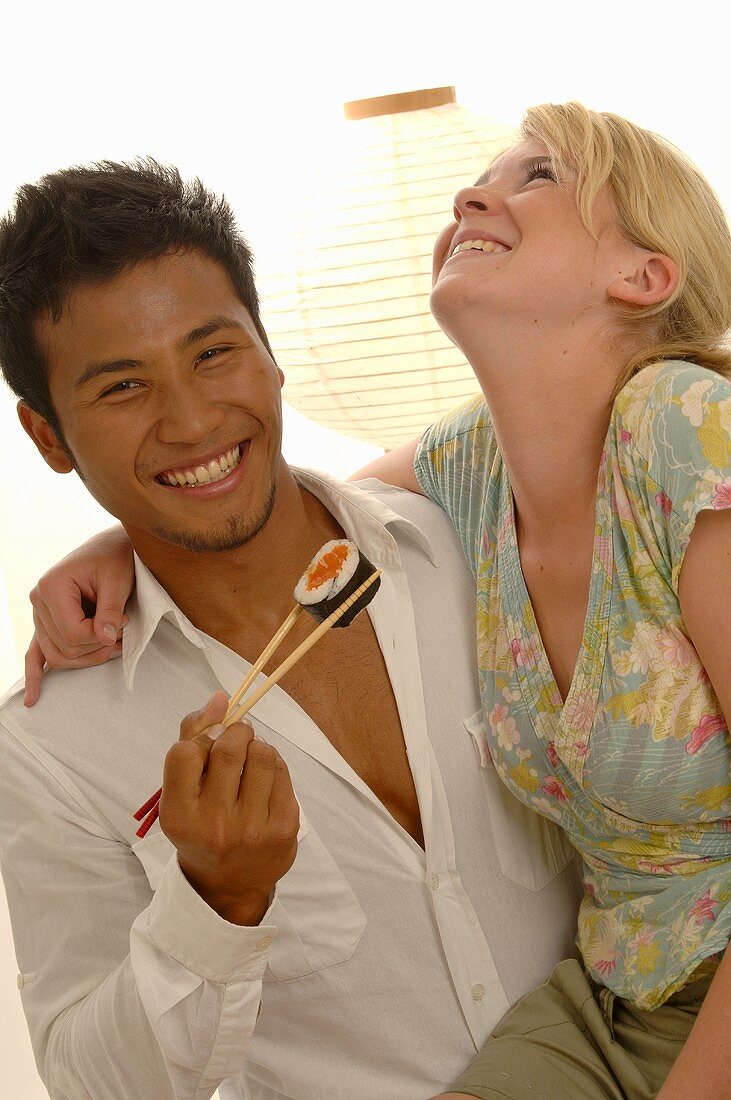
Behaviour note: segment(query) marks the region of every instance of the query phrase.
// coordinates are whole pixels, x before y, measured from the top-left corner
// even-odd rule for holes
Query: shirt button
[[[438,890],[440,882],[439,876],[435,873],[430,876],[430,885],[433,890]]]
[[[476,1002],[482,1002],[484,996],[485,990],[483,984],[477,983],[472,985],[470,990],[472,998]]]
[[[17,987],[19,990],[23,990],[25,982],[23,974],[18,974],[17,979]]]
[[[272,935],[265,936],[257,942],[256,947],[257,950],[262,951],[266,950],[272,945],[273,939]]]

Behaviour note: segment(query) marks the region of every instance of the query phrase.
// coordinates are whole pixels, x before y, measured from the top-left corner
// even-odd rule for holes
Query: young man
[[[53,470],[76,470],[96,499],[120,520],[137,554],[136,583],[121,659],[96,669],[49,675],[40,704],[25,710],[20,690],[11,691],[0,710],[3,764],[0,780],[0,842],[26,1011],[40,1073],[54,1098],[200,1100],[219,1088],[223,1098],[420,1098],[440,1089],[460,1071],[510,1004],[544,975],[569,947],[577,897],[575,870],[557,836],[506,799],[485,755],[474,670],[473,584],[446,518],[424,499],[380,486],[367,491],[288,467],[281,455],[281,380],[261,325],[249,256],[225,204],[154,163],[67,170],[21,190],[15,209],[0,228],[0,360],[19,398],[22,423]],[[294,582],[320,544],[346,533],[382,571],[381,591],[349,629],[329,632],[251,712],[253,725],[220,730],[226,699],[291,609]],[[160,826],[138,841],[131,813],[156,785],[165,757]],[[182,722],[180,741],[164,757],[180,715],[209,702]],[[278,660],[308,632],[301,619]]]

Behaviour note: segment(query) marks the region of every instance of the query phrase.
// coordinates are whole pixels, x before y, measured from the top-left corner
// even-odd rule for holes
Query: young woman
[[[731,319],[731,244],[726,220],[708,184],[675,148],[624,120],[570,104],[529,110],[518,143],[455,198],[454,219],[435,247],[432,309],[441,326],[469,358],[485,396],[431,427],[421,440],[369,466],[367,472],[427,494],[451,516],[476,577],[478,640],[485,720],[481,757],[524,803],[560,823],[584,859],[585,887],[577,939],[581,959],[562,962],[546,984],[514,1006],[450,1095],[489,1097],[720,1099],[731,1095],[731,1046],[725,1021],[731,997],[731,959],[722,958],[731,930],[731,747],[726,717],[731,712],[731,357],[724,343]],[[60,604],[50,611],[36,590],[38,641],[30,657],[31,680],[51,646]],[[107,597],[77,562],[66,568],[67,582]],[[113,600],[117,626],[127,571]],[[89,625],[80,646],[96,646]]]

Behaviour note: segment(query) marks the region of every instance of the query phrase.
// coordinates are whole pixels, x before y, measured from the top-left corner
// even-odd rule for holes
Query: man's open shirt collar
[[[399,515],[379,498],[399,491],[373,480],[357,484],[345,483],[324,473],[293,468],[298,482],[326,505],[345,533],[378,568],[400,568],[401,563],[397,543],[390,529],[397,528],[406,537],[412,539],[433,563],[437,564],[432,543],[427,534],[410,521]],[[127,609],[130,621],[124,630],[122,659],[125,684],[128,690],[132,690],[136,668],[163,617],[174,623],[192,644],[202,650],[207,647],[204,638],[180,610],[150,571],[135,554],[135,590]],[[363,489],[378,489],[379,497]],[[308,563],[302,562],[303,571]]]

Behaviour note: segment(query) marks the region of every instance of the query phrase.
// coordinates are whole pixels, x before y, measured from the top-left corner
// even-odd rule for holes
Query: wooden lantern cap
[[[389,114],[393,114],[436,107],[456,102],[455,87],[439,87],[346,102],[343,106],[345,117],[349,120],[357,120]]]

